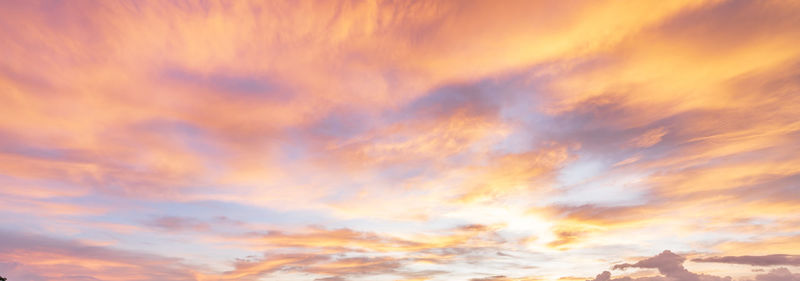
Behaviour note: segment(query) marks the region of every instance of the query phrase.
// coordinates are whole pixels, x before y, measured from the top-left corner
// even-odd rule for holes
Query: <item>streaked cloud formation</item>
[[[696,262],[714,262],[721,263],[744,264],[758,266],[787,265],[800,265],[800,256],[796,255],[767,255],[765,256],[730,256],[714,257],[693,259]]]
[[[800,78],[800,4],[796,1],[510,1],[500,4],[487,1],[30,1],[0,1],[0,195],[0,274],[12,280],[418,280],[528,280],[745,281],[800,280]]]

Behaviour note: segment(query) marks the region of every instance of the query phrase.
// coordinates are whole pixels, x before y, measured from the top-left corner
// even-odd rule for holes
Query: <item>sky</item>
[[[11,281],[232,281],[799,281],[800,273],[800,1],[691,0],[495,1],[122,1],[0,0],[0,275]]]

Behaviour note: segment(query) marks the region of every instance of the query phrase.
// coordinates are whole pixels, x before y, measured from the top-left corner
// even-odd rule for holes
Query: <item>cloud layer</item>
[[[596,280],[742,281],[794,280],[800,270],[800,141],[800,3],[786,0],[632,1],[450,1],[91,1],[0,1],[0,236],[0,274],[15,280],[430,280],[586,280],[614,263],[618,269],[599,275]],[[648,259],[640,255],[671,249]]]
[[[795,266],[800,265],[800,256],[794,255],[768,255],[764,256],[726,256],[702,258],[693,259],[692,261],[697,262],[726,263],[759,266],[788,265],[793,265]]]

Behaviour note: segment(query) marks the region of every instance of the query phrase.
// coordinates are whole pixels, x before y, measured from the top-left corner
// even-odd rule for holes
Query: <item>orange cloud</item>
[[[554,280],[561,276],[590,276],[597,272],[591,264],[661,244],[727,256],[769,255],[797,249],[800,164],[800,70],[800,22],[798,1],[507,1],[385,1],[179,2],[131,1],[63,3],[43,0],[0,2],[0,221],[50,235],[39,237],[6,232],[0,263],[15,279],[46,280],[255,280],[265,275],[284,280],[391,280]],[[595,280],[719,280],[714,272],[696,273],[682,266],[683,257],[668,252],[626,266],[661,271],[665,277],[633,275],[614,279],[609,271]],[[209,256],[216,263],[255,253],[255,258],[236,260],[229,272],[186,265]],[[173,252],[176,259],[97,246],[74,241],[102,241],[128,249],[151,244],[146,251]],[[774,270],[753,278],[795,278],[788,270]],[[524,256],[542,272],[533,277],[526,275],[532,265],[514,259]],[[309,220],[322,226],[306,228]]]
[[[4,242],[0,244],[0,259],[7,262],[1,264],[4,276],[12,280],[79,280],[89,276],[103,280],[137,280],[148,279],[171,280],[194,280],[193,273],[196,269],[183,264],[177,259],[87,245],[77,242],[50,238],[34,235],[9,232],[0,232]]]

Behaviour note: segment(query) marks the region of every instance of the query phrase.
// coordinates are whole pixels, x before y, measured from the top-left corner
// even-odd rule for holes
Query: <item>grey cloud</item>
[[[693,259],[694,262],[715,263],[743,264],[747,265],[760,266],[787,265],[793,265],[800,266],[800,255],[790,255],[774,254],[776,255],[754,256],[725,256]]]
[[[649,268],[658,269],[660,273],[667,277],[682,281],[698,281],[700,280],[697,274],[692,273],[683,267],[683,263],[685,258],[666,249],[665,251],[653,257],[645,259],[633,264],[627,264],[629,263],[615,265],[613,269],[619,269],[623,270],[630,267],[641,268]]]
[[[800,274],[794,274],[790,272],[787,268],[778,268],[773,270],[766,274],[757,275],[754,281],[800,281]]]
[[[635,263],[630,263],[618,264],[613,266],[613,270],[624,270],[630,268],[638,268],[657,269],[663,276],[640,277],[638,278],[627,277],[613,278],[610,272],[606,271],[598,275],[593,279],[586,281],[732,281],[731,277],[723,277],[694,273],[687,270],[683,265],[685,258],[668,250],[666,250],[655,256],[641,260]]]

